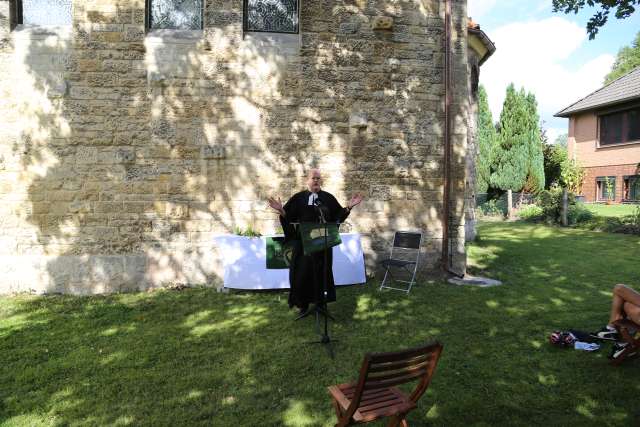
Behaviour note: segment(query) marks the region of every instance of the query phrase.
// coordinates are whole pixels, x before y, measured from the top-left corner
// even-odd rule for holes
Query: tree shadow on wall
[[[401,228],[426,228],[430,253],[437,253],[442,188],[439,135],[443,104],[428,89],[442,78],[434,45],[441,42],[441,32],[428,33],[410,49],[398,43],[398,36],[372,32],[346,33],[341,25],[347,23],[365,28],[365,20],[388,9],[339,7],[330,12],[314,5],[302,11],[302,40],[298,55],[290,56],[272,41],[247,41],[238,36],[237,25],[219,29],[203,41],[178,36],[155,43],[145,36],[140,10],[122,7],[113,16],[90,13],[95,22],[134,22],[140,30],[122,32],[122,40],[112,41],[113,35],[75,24],[70,41],[52,44],[51,37],[30,38],[21,64],[33,83],[34,98],[16,97],[21,116],[35,119],[22,132],[14,151],[30,181],[27,192],[33,208],[26,219],[35,229],[33,241],[18,248],[19,253],[44,256],[49,285],[45,291],[89,293],[143,288],[164,283],[209,283],[216,277],[211,236],[247,225],[270,232],[277,228],[277,220],[263,202],[269,194],[291,195],[301,183],[305,167],[321,166],[341,184],[327,184],[341,199],[358,190],[369,198],[352,219],[356,229],[363,232],[373,254],[386,251],[392,231]],[[437,58],[433,73],[414,77],[405,62]],[[407,25],[420,18],[405,12],[412,4],[396,5],[398,19],[409,15]],[[329,34],[313,31],[319,20],[329,24]],[[54,72],[41,58],[62,58]],[[58,85],[63,89],[54,99],[51,95]],[[362,113],[366,118],[361,127],[356,118]]]

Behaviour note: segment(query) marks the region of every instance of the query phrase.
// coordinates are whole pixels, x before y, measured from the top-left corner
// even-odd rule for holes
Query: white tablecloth
[[[214,237],[214,241],[219,250],[224,269],[224,287],[238,289],[284,289],[289,288],[289,269],[266,269],[266,237],[253,238],[234,235],[221,235]],[[360,237],[359,233],[341,233],[342,244],[333,248],[333,272],[336,285],[362,284],[366,282],[364,259]]]

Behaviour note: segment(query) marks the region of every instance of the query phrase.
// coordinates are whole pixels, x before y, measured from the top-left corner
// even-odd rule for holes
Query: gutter
[[[445,37],[444,86],[445,106],[444,110],[445,118],[444,141],[444,173],[443,206],[443,225],[442,252],[441,256],[442,268],[443,272],[450,272],[451,263],[450,242],[450,232],[449,228],[450,214],[451,170],[450,166],[451,148],[451,94],[452,90],[451,85],[451,0],[445,0]]]

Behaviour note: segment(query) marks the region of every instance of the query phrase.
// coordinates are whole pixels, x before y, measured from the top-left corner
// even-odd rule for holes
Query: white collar
[[[318,197],[318,194],[316,193],[311,192],[309,196],[308,203],[309,206],[311,206],[315,205],[315,202]]]

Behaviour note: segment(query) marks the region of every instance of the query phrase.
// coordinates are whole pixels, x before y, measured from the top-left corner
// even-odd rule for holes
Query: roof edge
[[[635,98],[628,98],[608,103],[602,104],[592,107],[585,108],[564,113],[565,111],[570,110],[571,107],[579,103],[589,97],[597,93],[632,73],[638,69],[640,69],[640,67],[636,67],[623,75],[608,83],[576,101],[558,112],[553,116],[555,117],[568,118],[569,116],[579,112],[583,112],[597,109],[603,106],[614,105],[619,103],[623,103],[629,100]]]

